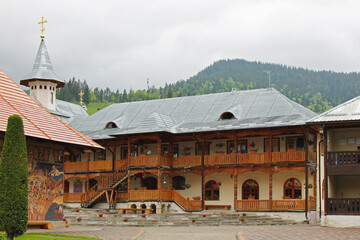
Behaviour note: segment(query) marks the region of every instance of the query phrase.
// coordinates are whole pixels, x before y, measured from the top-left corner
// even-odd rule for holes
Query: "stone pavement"
[[[70,226],[70,228],[62,229],[45,230],[33,229],[27,231],[32,232],[47,232],[63,234],[89,236],[112,240],[141,240],[206,240],[267,240],[271,239],[290,240],[310,239],[323,240],[336,240],[340,239],[353,240],[360,239],[360,228],[324,228],[319,226],[309,225],[295,225],[291,226],[205,226],[175,227],[146,227],[142,228],[132,227],[106,227],[84,226]]]
[[[108,227],[86,226],[71,226],[71,224],[69,228],[55,228],[51,230],[39,229],[28,229],[27,233],[28,232],[43,232],[41,233],[47,232],[57,234],[63,234],[77,236],[82,236],[95,237],[106,240],[133,240],[142,239],[144,234],[144,230],[139,228],[129,227]]]

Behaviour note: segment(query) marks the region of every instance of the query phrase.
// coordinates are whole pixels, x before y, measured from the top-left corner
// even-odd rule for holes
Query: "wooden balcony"
[[[327,152],[327,174],[330,175],[359,175],[360,173],[360,151],[337,151],[335,152]]]
[[[329,215],[360,215],[360,198],[328,198],[327,201],[327,212],[325,212]]]
[[[146,156],[130,157],[130,166],[133,167],[139,167],[148,166],[146,167],[153,166],[170,166],[170,158],[165,156],[161,156],[160,158],[160,160],[158,155],[148,155]]]
[[[82,193],[64,193],[64,202],[80,202],[81,198],[81,195],[84,193],[80,192]]]
[[[102,171],[111,171],[112,169],[112,160],[101,160],[99,161],[78,162],[65,162],[64,165],[64,171],[67,172],[73,172]],[[120,169],[127,165],[127,160],[115,160],[115,169]]]
[[[171,158],[164,156],[160,157],[156,155],[148,155],[146,156],[130,157],[130,167],[145,167],[168,166],[178,167],[193,166],[201,166],[201,156],[183,156]],[[270,153],[248,153],[246,154],[231,154],[209,155],[204,155],[204,162],[206,166],[223,165],[250,164],[257,164],[270,163]],[[78,162],[64,162],[64,170],[68,173],[73,172],[112,171],[112,160],[99,160],[101,161]],[[305,161],[305,151],[295,151],[291,152],[272,152],[271,162],[298,162]],[[126,166],[128,160],[115,160],[115,169],[120,169]],[[310,152],[309,155],[309,159],[316,157],[316,153]]]
[[[305,209],[305,200],[297,199],[285,199],[281,200],[237,200],[235,208],[240,211],[304,211]],[[316,202],[315,200],[308,200],[308,208],[311,210],[315,210]]]
[[[231,154],[209,155],[204,155],[204,164],[209,166],[214,165],[224,165],[247,164],[255,164],[270,163],[270,153],[249,153],[245,154]],[[290,151],[288,152],[273,152],[271,158],[271,162],[298,162],[305,161],[305,151]],[[196,166],[201,166],[201,156],[181,156],[179,157],[173,158],[172,167]],[[316,153],[311,152],[308,159],[316,157]]]

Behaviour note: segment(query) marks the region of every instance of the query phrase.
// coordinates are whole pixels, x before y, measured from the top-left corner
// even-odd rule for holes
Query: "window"
[[[220,191],[219,190],[220,184],[213,180],[209,180],[205,185],[205,200],[219,200],[220,195]]]
[[[64,183],[64,193],[69,193],[69,181],[65,180]]]
[[[258,183],[255,180],[251,179],[247,179],[243,184],[242,189],[242,198],[243,200],[252,199],[259,199],[259,187]]]
[[[237,144],[237,151],[238,155],[240,153],[247,153],[247,141],[245,140],[241,140],[239,141],[238,139]],[[228,141],[227,148],[227,153],[229,154],[233,154],[235,153],[235,149],[234,145],[235,145],[234,141]]]
[[[280,143],[279,138],[273,138],[272,141],[272,152],[279,152],[280,150],[279,151],[280,147]],[[265,139],[265,145],[264,145],[265,147],[264,152],[269,152],[269,139]]]
[[[229,112],[224,112],[220,117],[221,120],[235,119],[235,115],[234,117],[233,113]]]
[[[173,178],[173,189],[178,190],[183,190],[184,188],[185,182],[185,178],[181,176],[176,176],[174,177]]]
[[[298,151],[304,151],[305,141],[304,137],[286,137],[285,143],[286,145],[286,149],[288,150],[292,149]]]
[[[77,179],[77,180],[74,181],[73,191],[74,193],[78,193],[82,192],[82,188],[83,186],[81,181]]]
[[[204,143],[203,147],[204,155],[209,155],[210,153],[210,143]],[[198,156],[202,154],[202,151],[199,143],[196,143],[195,154],[196,155]]]
[[[161,152],[162,156],[169,156],[170,150],[170,145],[168,144],[164,145],[162,145],[161,148]],[[179,153],[179,148],[178,144],[174,144],[173,147],[173,157],[178,157]]]
[[[42,89],[42,85],[39,85],[39,89]]]
[[[111,122],[107,123],[107,124],[105,128],[109,129],[113,128],[117,128],[117,125],[115,123]]]
[[[284,185],[284,198],[296,199],[300,199],[302,198],[301,191],[302,191],[301,187],[301,183],[298,179],[294,178],[291,178],[287,180]]]
[[[123,160],[128,158],[128,148],[126,147],[121,147],[121,159]]]
[[[51,92],[50,99],[52,105],[54,102],[54,93]]]
[[[47,88],[46,84],[44,87],[45,91]]]

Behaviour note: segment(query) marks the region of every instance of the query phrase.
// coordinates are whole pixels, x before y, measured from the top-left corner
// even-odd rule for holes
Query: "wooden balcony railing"
[[[84,193],[80,192],[82,193],[64,193],[64,202],[80,202],[81,198],[81,195]]]
[[[286,199],[282,200],[237,200],[236,205],[236,210],[245,211],[300,211],[304,211],[305,209],[305,200],[297,199]],[[315,204],[316,204],[315,200],[308,200],[308,208],[311,210],[315,210]]]
[[[327,164],[330,165],[343,165],[360,164],[360,151],[338,151],[334,152],[328,152],[327,155]]]
[[[162,166],[182,167],[187,166],[201,166],[201,156],[187,156],[173,157],[172,162],[168,156],[161,156],[159,162],[159,157],[156,155],[148,155],[146,156],[130,157],[130,167],[148,167],[161,165]],[[204,155],[204,162],[206,166],[221,165],[248,164],[255,164],[270,163],[270,153],[248,153],[246,154],[231,154],[209,155]],[[112,160],[104,160],[100,161],[78,162],[65,162],[64,165],[65,172],[107,171],[112,170]],[[305,151],[294,151],[292,152],[272,152],[272,162],[282,162],[301,161],[305,161]],[[123,168],[127,163],[127,159],[123,160],[115,160],[115,170]],[[313,152],[309,152],[309,159],[316,159],[316,153]]]
[[[103,171],[108,170],[108,171],[112,170],[112,160],[100,160],[98,161],[78,162],[65,162],[64,165],[64,171],[67,172],[77,172],[96,171]],[[127,160],[115,160],[115,169],[120,169],[124,167],[127,163]]]
[[[331,198],[327,199],[327,214],[332,215],[360,215],[360,198]]]
[[[129,196],[126,196],[125,193],[121,193],[118,197],[118,199],[123,200],[128,200],[124,198],[128,197],[129,200],[135,201],[133,200],[156,200],[171,201],[175,201],[182,206],[187,210],[200,210],[201,208],[201,200],[189,200],[185,198],[177,192],[174,189],[173,191],[169,190],[130,190],[129,192]]]

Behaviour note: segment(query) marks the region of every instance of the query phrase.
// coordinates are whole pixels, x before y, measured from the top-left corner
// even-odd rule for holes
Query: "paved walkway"
[[[122,227],[107,227],[75,226],[69,228],[48,230],[31,229],[29,232],[47,232],[72,235],[78,235],[96,237],[107,240],[158,240],[235,240],[237,235],[239,240],[268,240],[272,239],[289,240],[311,239],[322,240],[337,240],[339,239],[354,240],[360,239],[360,228],[324,228],[319,226],[307,225],[295,225],[291,226],[250,226],[236,227],[224,226],[218,227],[214,226],[194,227],[146,227],[142,228]]]
[[[26,232],[47,232],[57,234],[63,234],[75,236],[82,236],[95,237],[106,240],[132,240],[141,239],[144,234],[144,230],[140,228],[132,227],[110,227],[88,226],[71,226],[68,228],[55,228],[51,230],[39,229],[30,229]]]

